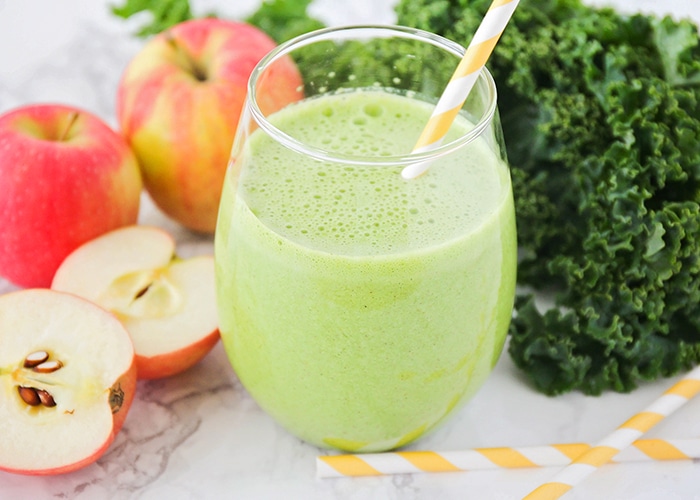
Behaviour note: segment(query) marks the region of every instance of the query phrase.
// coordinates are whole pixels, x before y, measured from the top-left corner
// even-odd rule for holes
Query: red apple
[[[222,186],[236,128],[246,94],[247,80],[258,61],[275,46],[274,41],[257,28],[240,22],[209,18],[204,18],[181,23],[151,39],[128,65],[119,84],[117,100],[117,114],[123,134],[127,137],[141,165],[145,186],[154,202],[165,214],[192,230],[210,233],[214,231]],[[266,84],[279,89],[267,105],[276,110],[301,97],[301,77],[291,59],[284,59]]]
[[[117,227],[133,224],[137,219],[142,186],[138,164],[126,141],[99,118],[85,111],[66,106],[49,104],[36,104],[17,108],[0,116],[0,214],[2,227],[0,231],[0,275],[22,287],[48,287],[58,265],[73,250],[81,244]]]
[[[29,289],[0,296],[0,417],[2,429],[0,449],[0,470],[18,473],[41,475],[65,473],[81,468],[97,460],[108,448],[124,422],[136,389],[136,369],[133,346],[128,333],[115,317],[90,302],[72,295],[44,289]]]
[[[158,228],[146,226],[131,226],[113,231],[83,245],[68,256],[57,271],[52,284],[52,288],[81,296],[114,313],[123,323],[131,335],[134,345],[139,378],[148,379],[166,377],[183,371],[195,364],[209,352],[219,339],[218,320],[215,297],[214,261],[210,255],[181,259],[175,256],[175,243],[170,235]]]

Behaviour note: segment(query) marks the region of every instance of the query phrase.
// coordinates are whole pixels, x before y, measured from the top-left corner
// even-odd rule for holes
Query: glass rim
[[[321,161],[337,163],[361,165],[399,165],[404,166],[421,162],[431,161],[460,149],[477,139],[492,122],[497,108],[497,91],[494,79],[486,67],[481,68],[474,88],[483,85],[487,94],[488,104],[476,123],[467,133],[454,140],[427,151],[385,156],[365,156],[337,153],[306,144],[279,129],[269,121],[258,105],[256,87],[258,79],[269,65],[297,49],[318,41],[333,39],[355,39],[354,33],[365,31],[382,31],[395,34],[403,38],[423,41],[455,55],[458,63],[466,51],[463,46],[444,37],[424,30],[394,24],[351,24],[318,29],[298,36],[280,44],[265,55],[252,70],[247,86],[246,106],[257,125],[278,142],[298,153],[310,156]]]

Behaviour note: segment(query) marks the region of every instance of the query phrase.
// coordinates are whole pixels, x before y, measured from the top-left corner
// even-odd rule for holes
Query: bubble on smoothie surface
[[[266,142],[255,146],[259,153],[242,180],[246,201],[258,218],[287,238],[309,242],[323,249],[367,254],[406,250],[453,238],[478,225],[484,215],[491,213],[500,199],[499,177],[493,165],[493,156],[485,147],[472,148],[471,157],[447,158],[421,178],[407,182],[400,177],[401,166],[384,167],[326,163],[300,155],[292,155],[276,142],[260,134],[256,139]],[[298,140],[332,153],[360,157],[396,156],[410,151],[432,109],[430,105],[398,95],[369,91],[334,95],[318,100],[311,99],[295,105],[294,113],[279,112],[270,119],[279,128]],[[451,136],[464,133],[468,125],[465,120],[460,129],[451,130]]]

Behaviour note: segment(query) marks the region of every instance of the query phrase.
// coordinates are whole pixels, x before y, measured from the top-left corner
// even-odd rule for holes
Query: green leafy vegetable
[[[256,12],[247,18],[246,22],[258,27],[269,35],[278,43],[288,40],[304,33],[324,27],[322,22],[308,16],[307,9],[312,0],[265,0]]]
[[[114,15],[125,19],[142,12],[149,12],[151,16],[150,24],[144,25],[136,34],[140,37],[145,37],[159,33],[179,23],[193,18],[188,0],[126,0],[125,4],[121,6],[112,6],[111,10]]]
[[[539,390],[551,395],[577,389],[593,395],[606,390],[629,392],[641,382],[675,374],[700,362],[700,49],[697,26],[689,22],[642,15],[623,16],[611,9],[584,6],[579,0],[524,0],[519,6],[488,64],[497,82],[504,131],[513,177],[521,256],[518,279],[521,285],[554,287],[555,304],[541,313],[528,293],[517,298],[508,353]],[[490,4],[490,0],[401,0],[397,8],[400,23],[437,32],[466,46]]]
[[[312,18],[307,13],[307,9],[312,0],[264,0],[258,9],[244,20],[265,32],[278,43],[282,42],[304,33],[324,27],[322,22]],[[189,0],[126,0],[122,6],[112,6],[111,10],[114,15],[126,19],[139,13],[146,12],[150,14],[150,22],[142,27],[135,35],[142,37],[147,37],[161,32],[179,23],[192,19],[196,17],[191,10]],[[204,17],[218,17],[217,13],[207,13]]]

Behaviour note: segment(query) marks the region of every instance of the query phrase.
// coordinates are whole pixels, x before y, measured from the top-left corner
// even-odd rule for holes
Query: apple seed
[[[44,390],[40,389],[35,389],[36,392],[42,404],[47,407],[53,407],[57,405],[54,399],[51,394]]]
[[[45,351],[37,351],[30,354],[26,357],[23,366],[26,368],[32,368],[45,362],[49,358],[49,354]]]
[[[39,395],[36,389],[29,387],[18,386],[18,391],[21,398],[25,403],[31,406],[36,406],[42,403]]]
[[[52,407],[56,406],[56,402],[51,394],[45,390],[34,388],[35,387],[18,386],[18,392],[22,400],[27,404],[31,406],[37,406],[41,404],[46,407]]]
[[[31,368],[35,371],[41,373],[50,373],[62,368],[63,364],[60,360],[47,360]]]
[[[151,287],[151,284],[149,284],[135,294],[134,299],[135,300],[136,300],[144,296]]]

